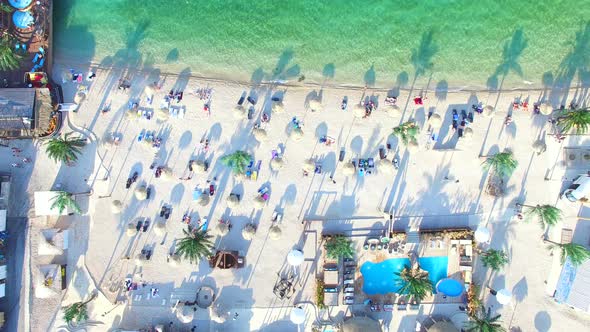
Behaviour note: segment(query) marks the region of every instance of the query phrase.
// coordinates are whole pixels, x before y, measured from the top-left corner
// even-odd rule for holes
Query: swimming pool
[[[406,266],[410,266],[410,260],[407,258],[392,258],[379,263],[367,262],[362,265],[360,271],[364,279],[363,288],[363,292],[370,295],[393,293],[398,292],[402,284],[400,278],[394,273],[398,273]],[[440,280],[447,277],[448,257],[444,256],[438,257],[424,257],[417,259],[421,268],[429,272],[429,278],[434,286]]]

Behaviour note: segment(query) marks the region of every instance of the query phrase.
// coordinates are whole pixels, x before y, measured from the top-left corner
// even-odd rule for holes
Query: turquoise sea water
[[[157,67],[164,71],[245,80],[256,79],[296,79],[304,75],[306,81],[346,83],[357,85],[393,86],[398,83],[411,85],[415,72],[419,73],[417,83],[446,81],[450,86],[471,85],[498,87],[505,75],[505,86],[521,86],[525,80],[539,85],[561,79],[566,83],[579,72],[586,73],[590,51],[590,28],[586,22],[590,16],[590,0],[381,0],[291,0],[287,1],[273,0],[243,1],[225,0],[55,0],[55,49],[58,60],[76,63],[84,63],[91,60],[108,65],[139,67]]]

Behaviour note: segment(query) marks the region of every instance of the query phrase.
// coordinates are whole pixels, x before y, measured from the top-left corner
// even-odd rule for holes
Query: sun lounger
[[[473,253],[472,252],[472,245],[466,245],[465,248],[465,254],[466,256],[471,257]]]
[[[346,285],[352,285],[354,284],[354,280],[352,279],[348,279],[350,280],[344,280],[343,284]]]
[[[354,287],[346,287],[344,290],[344,292],[354,292]]]
[[[465,270],[464,273],[464,280],[465,284],[470,284],[472,281],[472,272],[469,270]]]
[[[334,264],[328,264],[324,265],[324,270],[327,271],[336,271],[338,270],[338,266]]]
[[[346,299],[344,302],[345,305],[353,305],[354,303],[354,299]]]
[[[332,287],[324,287],[324,292],[327,293],[337,293],[338,291],[338,287],[336,286]]]
[[[387,304],[383,305],[383,311],[386,312],[392,312],[394,308],[394,305],[392,304]]]
[[[407,310],[407,304],[405,303],[399,303],[397,307],[398,311],[403,311]]]

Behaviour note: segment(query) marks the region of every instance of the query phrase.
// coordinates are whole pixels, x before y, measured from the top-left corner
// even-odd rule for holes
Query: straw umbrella
[[[303,137],[303,131],[300,129],[302,128],[294,128],[290,133],[290,138],[294,141],[300,141]]]
[[[278,157],[272,159],[270,163],[271,168],[276,171],[280,170],[284,165],[284,162],[282,158]]]
[[[156,113],[156,116],[157,120],[163,121],[167,121],[169,118],[170,117],[169,112],[167,109],[158,109]],[[135,113],[137,112],[132,112]]]
[[[145,260],[145,257],[140,253],[138,253],[135,257],[135,264],[138,266],[142,266]]]
[[[489,105],[488,105],[484,107],[483,111],[483,115],[489,118],[493,116],[495,111],[493,106]]]
[[[272,104],[272,112],[277,113],[277,114],[284,113],[284,106],[282,102],[283,101],[274,101]]]
[[[131,237],[132,236],[136,234],[137,234],[138,230],[137,232],[136,226],[132,223],[129,223],[127,224],[126,235]]]
[[[314,99],[309,102],[309,107],[312,112],[318,111],[322,111],[323,109],[323,107],[320,101],[316,99]]]
[[[75,96],[74,99],[74,103],[77,104],[81,104],[86,98],[86,93],[82,91],[78,91]]]
[[[280,239],[282,235],[282,231],[278,226],[274,225],[270,227],[269,234],[269,238],[272,240],[278,240]]]
[[[307,159],[304,163],[302,169],[307,172],[311,172],[315,170],[315,161],[312,159]]]
[[[254,201],[254,206],[259,209],[263,208],[266,204],[266,200],[261,196],[257,196]]]
[[[154,93],[156,89],[155,85],[152,83],[150,84],[149,84],[144,88],[144,92],[147,97],[149,98],[153,98]]]
[[[437,113],[433,113],[435,114],[432,114],[428,122],[433,129],[439,129],[442,125],[442,120],[441,116]]]
[[[264,129],[260,128],[255,128],[253,131],[253,135],[255,139],[259,142],[263,142],[267,140],[267,133]]]
[[[390,160],[386,159],[382,159],[377,162],[377,169],[385,174],[393,174],[395,169],[394,168],[393,164]]]
[[[160,222],[156,222],[154,226],[154,231],[156,235],[161,236],[165,234],[166,232],[166,223],[163,221],[158,221]]]
[[[546,151],[547,147],[546,143],[542,140],[537,140],[537,141],[533,143],[532,147],[537,154],[540,154]]]
[[[117,200],[113,200],[111,203],[111,209],[112,213],[117,214],[121,213],[123,205],[121,201]]]
[[[236,119],[245,119],[247,116],[246,109],[241,105],[237,105],[233,110],[233,117]]]
[[[548,103],[544,103],[540,105],[539,110],[541,114],[546,115],[550,115],[553,111],[553,110],[552,106]]]
[[[252,240],[256,232],[256,230],[255,226],[251,224],[247,224],[242,231],[242,235],[245,240]]]
[[[399,117],[401,114],[401,109],[396,105],[385,105],[385,110],[390,117]]]
[[[240,205],[239,204],[240,202],[237,196],[235,195],[229,195],[227,198],[227,203],[228,207],[233,208],[235,208]]]
[[[193,163],[193,170],[197,173],[202,174],[206,173],[207,167],[204,161],[198,160]]]
[[[179,265],[181,261],[181,256],[175,253],[170,255],[169,263],[173,266],[177,266]]]
[[[360,118],[364,117],[366,113],[365,109],[362,105],[358,104],[356,104],[353,109],[353,114],[355,117]]]
[[[146,199],[147,199],[147,190],[145,186],[140,186],[138,187],[137,187],[134,193],[137,200],[142,201]]]
[[[219,222],[216,227],[217,233],[221,236],[223,236],[229,233],[229,228],[227,224],[225,223]]]
[[[471,139],[473,136],[474,132],[472,128],[470,127],[466,127],[464,130],[463,137],[467,139]]]
[[[348,162],[343,166],[342,171],[343,174],[348,176],[349,175],[353,175],[355,172],[355,167],[352,162]]]
[[[161,178],[164,180],[171,180],[173,176],[172,170],[170,168],[166,167],[165,166],[162,170]]]
[[[209,204],[210,200],[209,195],[205,193],[202,193],[197,200],[198,204],[202,206],[207,206]]]
[[[411,140],[407,145],[407,150],[410,152],[414,152],[418,150],[419,146],[417,141],[413,140]]]

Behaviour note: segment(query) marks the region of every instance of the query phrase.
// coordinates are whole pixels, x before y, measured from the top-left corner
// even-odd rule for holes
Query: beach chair
[[[345,299],[344,304],[347,305],[353,305],[354,303],[354,298],[350,299]]]

